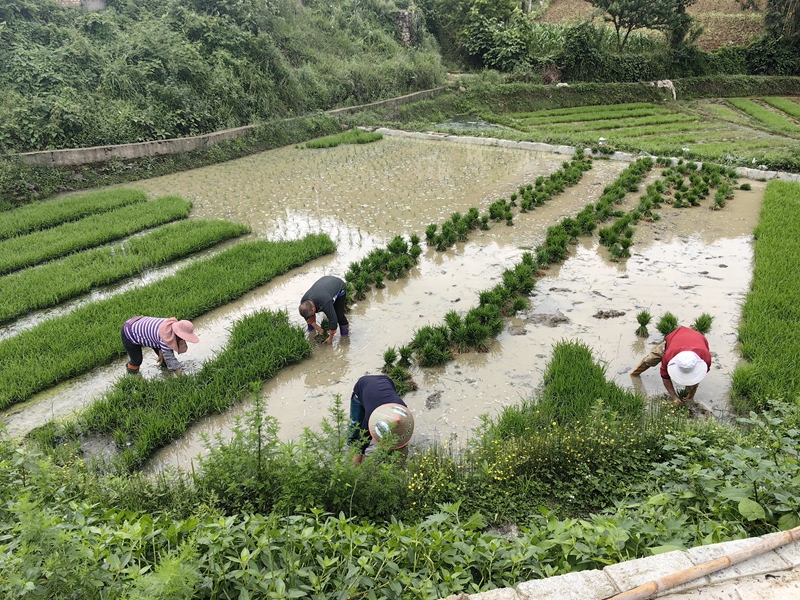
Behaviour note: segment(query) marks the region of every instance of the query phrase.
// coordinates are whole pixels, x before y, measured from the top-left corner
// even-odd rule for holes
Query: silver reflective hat
[[[370,416],[368,425],[371,436],[377,442],[390,434],[397,436],[397,441],[390,449],[399,449],[408,444],[414,431],[414,419],[409,409],[405,406],[398,403],[389,403],[377,407]]]

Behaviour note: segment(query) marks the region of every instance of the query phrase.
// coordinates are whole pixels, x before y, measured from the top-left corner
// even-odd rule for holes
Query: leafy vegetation
[[[119,339],[121,324],[133,315],[166,315],[190,319],[223,305],[292,268],[335,250],[335,246],[326,234],[308,236],[298,241],[274,242],[261,241],[241,243],[210,258],[198,261],[157,282],[82,307],[64,316],[44,321],[39,325],[0,342],[0,361],[4,365],[0,376],[0,405],[6,407],[70,377],[86,372],[123,354]]]
[[[9,321],[31,311],[51,307],[101,286],[107,285],[141,273],[146,269],[160,266],[210,247],[224,240],[234,238],[249,232],[249,227],[223,221],[209,221],[191,220],[165,226],[145,235],[134,237],[123,243],[73,254],[31,269],[26,269],[0,278],[0,323]]]
[[[0,91],[0,150],[25,151],[105,145],[190,136],[345,105],[359,104],[436,86],[445,76],[435,45],[423,27],[412,28],[412,47],[405,47],[396,31],[395,19],[399,11],[395,4],[379,0],[300,4],[286,0],[265,3],[252,0],[216,2],[197,0],[170,0],[166,2],[110,0],[106,11],[92,13],[62,7],[51,0],[9,0],[0,7],[0,22],[6,21],[0,43]]]
[[[179,219],[187,219],[192,203],[176,196],[165,196],[153,201],[125,206],[103,213],[86,217],[78,221],[67,223],[48,229],[31,233],[0,241],[0,274],[8,273],[124,237],[137,232]]]

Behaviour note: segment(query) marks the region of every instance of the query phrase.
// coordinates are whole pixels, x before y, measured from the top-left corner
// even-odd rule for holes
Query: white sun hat
[[[672,360],[668,363],[667,370],[670,377],[673,382],[684,386],[692,386],[698,384],[705,376],[708,370],[706,362],[696,353],[692,351],[682,351],[675,355]]]

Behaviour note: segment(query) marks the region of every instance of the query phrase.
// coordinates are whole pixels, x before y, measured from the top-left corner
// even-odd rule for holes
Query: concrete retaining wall
[[[506,588],[470,595],[464,594],[451,596],[446,600],[603,600],[661,577],[714,560],[744,549],[776,534],[698,547],[685,551],[675,551],[607,566],[601,570],[582,571],[549,578],[521,583],[514,588]],[[800,598],[800,572],[800,542],[794,542],[672,589],[659,592],[656,597],[678,600],[699,599],[714,600],[767,600],[787,600]]]
[[[225,141],[247,135],[255,129],[256,125],[250,125],[192,137],[162,140],[138,143],[23,153],[19,156],[30,166],[72,167],[105,162],[113,158],[131,160],[162,155],[179,154],[212,146]],[[366,109],[395,106],[430,98],[442,93],[447,88],[439,87],[373,103],[325,111],[332,116],[350,114]]]

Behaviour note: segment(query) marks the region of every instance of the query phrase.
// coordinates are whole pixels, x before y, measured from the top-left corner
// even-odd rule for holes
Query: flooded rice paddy
[[[621,385],[656,395],[663,392],[657,369],[649,370],[635,383],[627,374],[660,337],[653,324],[668,310],[687,326],[704,311],[716,318],[708,336],[714,361],[712,371],[700,387],[695,400],[718,416],[726,414],[729,377],[737,361],[736,330],[741,304],[749,287],[752,265],[752,231],[758,219],[765,183],[752,181],[753,191],[738,191],[724,210],[662,208],[662,220],[637,225],[631,259],[615,264],[593,238],[580,241],[564,264],[550,269],[537,283],[528,310],[513,317],[487,353],[458,354],[452,363],[437,369],[411,370],[420,389],[404,397],[416,416],[415,444],[437,440],[464,441],[486,412],[491,414],[535,392],[555,341],[578,338],[594,349],[597,358],[607,363],[608,375]],[[224,347],[233,321],[260,308],[284,309],[297,324],[303,323],[296,310],[299,298],[317,278],[328,273],[342,276],[350,264],[398,234],[423,233],[426,226],[477,205],[483,213],[491,202],[560,167],[566,156],[525,150],[390,137],[373,144],[310,151],[289,147],[218,165],[133,184],[153,196],[176,193],[194,202],[192,218],[222,218],[251,224],[255,236],[290,240],[314,232],[326,232],[338,243],[337,253],[306,265],[195,321],[201,343],[191,347],[184,365],[191,372]],[[628,164],[598,160],[579,184],[532,212],[515,216],[513,227],[500,223],[441,254],[428,248],[408,279],[391,282],[352,308],[350,337],[336,337],[333,346],[318,345],[311,358],[284,370],[263,386],[268,412],[279,420],[283,440],[297,437],[305,427],[317,428],[338,393],[346,405],[354,383],[362,375],[380,371],[384,349],[408,343],[419,326],[440,323],[449,309],[464,312],[476,304],[478,292],[496,285],[503,270],[518,262],[523,252],[543,242],[546,228],[595,200]],[[99,396],[125,370],[123,360],[61,385],[1,414],[11,434],[20,435],[52,418],[69,415]],[[164,449],[150,462],[152,471],[171,465],[187,468],[203,448],[203,436],[226,435],[250,406],[244,402],[224,414],[208,418],[194,426],[182,440]],[[636,312],[646,308],[654,315],[648,340],[636,337]],[[164,376],[147,357],[142,371],[145,377]],[[624,209],[638,204],[637,194],[629,194]],[[598,311],[625,313],[604,319]]]

